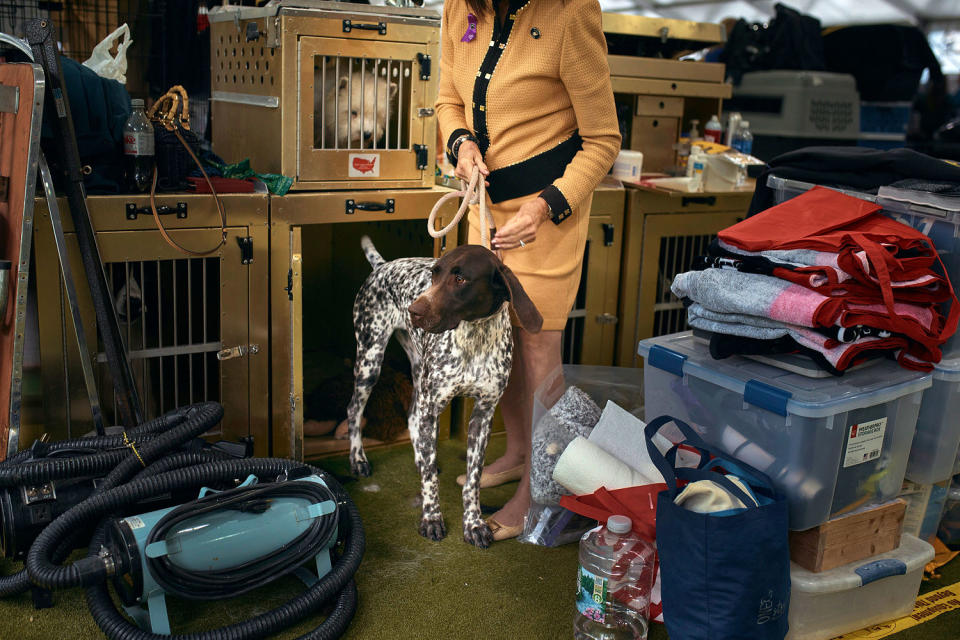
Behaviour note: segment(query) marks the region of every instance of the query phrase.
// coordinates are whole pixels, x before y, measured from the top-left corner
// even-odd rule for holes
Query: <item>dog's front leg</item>
[[[481,517],[479,498],[479,488],[486,448],[491,430],[491,424],[498,399],[481,398],[476,400],[469,422],[467,450],[467,474],[462,493],[464,513],[463,518],[463,533],[465,541],[481,548],[487,548],[494,539],[487,523]]]
[[[411,411],[408,424],[417,467],[420,474],[421,484],[422,513],[419,531],[421,535],[437,542],[446,536],[446,530],[439,504],[437,467],[436,460],[438,405],[430,395],[419,389],[415,395],[417,400]]]

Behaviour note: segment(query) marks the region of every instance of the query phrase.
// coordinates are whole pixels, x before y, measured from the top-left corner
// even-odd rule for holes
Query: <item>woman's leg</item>
[[[500,408],[504,420],[507,437],[507,451],[497,463],[512,455],[514,460],[521,460],[525,462],[524,472],[515,494],[492,518],[504,526],[515,526],[521,524],[530,506],[530,496],[529,483],[533,401],[535,391],[552,371],[561,365],[561,331],[542,331],[536,335],[514,327],[514,359],[510,382],[501,399]]]

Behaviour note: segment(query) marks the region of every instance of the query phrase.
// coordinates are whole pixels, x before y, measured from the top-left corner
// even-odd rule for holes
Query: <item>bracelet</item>
[[[477,139],[471,134],[463,134],[455,140],[451,148],[451,152],[454,157],[458,158],[459,149],[463,142],[468,140],[477,143]]]

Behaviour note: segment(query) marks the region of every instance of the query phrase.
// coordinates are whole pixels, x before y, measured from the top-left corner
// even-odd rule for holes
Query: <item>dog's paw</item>
[[[479,548],[488,548],[493,541],[493,534],[486,522],[480,521],[479,523],[464,526],[464,541]]]
[[[369,462],[366,458],[366,456],[361,454],[360,456],[351,456],[350,463],[351,473],[357,477],[368,477],[372,475],[372,468]]]
[[[438,515],[433,517],[426,517],[421,520],[419,528],[419,533],[426,538],[435,541],[439,541],[446,537],[446,528],[442,516]]]

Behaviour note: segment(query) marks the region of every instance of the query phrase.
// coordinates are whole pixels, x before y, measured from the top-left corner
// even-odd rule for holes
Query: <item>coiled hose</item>
[[[34,452],[28,449],[0,464],[0,486],[13,486],[43,482],[58,479],[99,476],[109,473],[94,493],[104,491],[130,479],[140,470],[182,444],[210,430],[223,418],[223,408],[217,402],[197,404],[174,410],[130,430],[126,434],[74,439],[56,442],[46,446],[44,452],[48,456],[59,451],[81,449],[85,450],[107,449],[98,453],[68,458],[47,457],[34,460],[30,457]],[[22,593],[32,586],[27,571],[23,569],[11,575],[0,577],[0,598]],[[77,529],[63,540],[53,556],[59,564],[77,547],[84,534],[89,534],[89,530]]]
[[[148,474],[95,495],[70,509],[41,532],[28,553],[26,564],[30,578],[38,585],[52,589],[86,586],[88,604],[95,621],[108,638],[119,640],[240,640],[266,637],[299,622],[317,611],[336,595],[337,600],[333,612],[323,623],[303,637],[312,640],[324,640],[340,637],[352,618],[356,607],[356,588],[352,578],[361,561],[365,544],[362,522],[355,505],[332,477],[316,468],[310,470],[320,476],[337,497],[339,505],[339,532],[343,539],[343,551],[333,564],[331,571],[299,595],[279,607],[241,622],[210,631],[176,636],[157,635],[138,629],[118,612],[105,585],[114,559],[99,555],[104,539],[104,526],[99,526],[91,542],[89,556],[63,567],[55,559],[62,540],[74,530],[88,528],[110,514],[146,498],[171,491],[231,480],[252,474],[269,481],[290,470],[304,466],[292,460],[251,458],[244,460],[217,461],[200,466],[188,466],[153,475]]]

